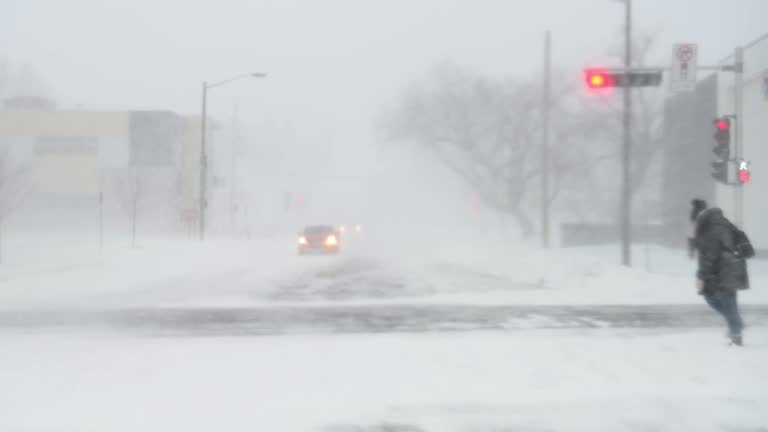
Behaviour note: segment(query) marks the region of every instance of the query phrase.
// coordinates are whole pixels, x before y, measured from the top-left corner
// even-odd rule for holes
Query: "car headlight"
[[[301,245],[307,245],[307,241],[306,237],[302,236],[298,238],[298,244]]]
[[[327,237],[325,243],[326,246],[334,246],[338,245],[338,240],[335,235],[331,235]]]

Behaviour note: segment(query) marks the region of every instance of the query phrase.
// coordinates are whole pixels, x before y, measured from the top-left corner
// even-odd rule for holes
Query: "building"
[[[691,198],[702,198],[722,208],[728,217],[741,223],[757,250],[768,251],[768,224],[764,223],[768,218],[768,203],[762,197],[768,189],[768,147],[765,143],[768,132],[768,74],[768,34],[744,46],[743,129],[743,157],[750,162],[752,173],[751,179],[743,188],[743,207],[737,202],[738,187],[718,183],[711,176],[712,170],[711,163],[715,157],[712,151],[715,144],[713,120],[719,116],[735,114],[734,72],[717,72],[700,79],[694,91],[672,95],[666,100],[664,116],[664,170],[662,192],[663,214],[666,237],[677,244],[682,244],[685,233],[689,228],[688,218]],[[736,163],[731,168],[731,180],[736,181]],[[732,56],[722,60],[722,65],[734,63]],[[736,157],[736,151],[732,140],[731,156]]]
[[[744,51],[742,140],[743,146],[743,158],[751,163],[752,176],[749,182],[743,186],[743,204],[739,205],[737,197],[738,191],[735,187],[718,184],[715,189],[715,201],[728,215],[737,215],[742,212],[741,220],[743,229],[748,233],[756,249],[768,252],[768,202],[764,199],[768,188],[768,35],[768,34],[746,45]],[[730,115],[735,113],[734,73],[720,72],[718,76],[717,115]],[[733,56],[723,59],[722,64],[733,64]],[[736,156],[735,151],[732,147],[731,155]]]
[[[679,93],[667,99],[664,106],[663,141],[663,169],[661,193],[662,211],[662,218],[665,234],[661,237],[668,240],[670,246],[683,246],[690,227],[689,215],[691,199],[696,198],[704,199],[710,203],[715,201],[715,182],[711,175],[710,164],[713,159],[712,149],[714,145],[712,123],[717,114],[717,94],[718,80],[716,74],[699,81],[692,92]]]
[[[5,192],[0,187],[0,201],[6,201],[1,207],[22,207],[25,211],[25,219],[45,219],[35,225],[51,224],[46,215],[55,213],[58,218],[71,219],[68,223],[75,223],[84,209],[91,209],[100,202],[112,203],[114,207],[126,206],[126,191],[130,195],[140,190],[143,203],[151,214],[153,225],[166,226],[179,222],[181,215],[196,207],[199,180],[200,117],[183,117],[169,111],[121,111],[59,110],[52,103],[27,99],[7,101],[0,113],[0,161],[5,171],[23,173],[23,184],[5,186]],[[19,193],[10,189],[19,189],[23,203],[7,203]]]

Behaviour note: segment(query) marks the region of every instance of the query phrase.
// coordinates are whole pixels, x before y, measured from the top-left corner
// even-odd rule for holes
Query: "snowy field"
[[[15,431],[320,431],[324,432],[397,431],[461,432],[500,431],[765,431],[768,427],[768,368],[768,328],[749,332],[754,343],[742,349],[729,348],[715,331],[620,330],[484,332],[413,335],[293,336],[248,338],[124,338],[105,333],[98,336],[55,333],[0,336],[0,430]]]

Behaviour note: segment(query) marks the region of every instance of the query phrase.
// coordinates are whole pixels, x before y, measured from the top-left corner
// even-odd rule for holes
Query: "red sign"
[[[197,217],[197,210],[195,209],[186,209],[182,211],[182,219],[188,222],[195,220]]]
[[[694,53],[692,46],[688,45],[683,45],[678,48],[677,52],[677,56],[678,60],[682,63],[689,63],[693,59]]]

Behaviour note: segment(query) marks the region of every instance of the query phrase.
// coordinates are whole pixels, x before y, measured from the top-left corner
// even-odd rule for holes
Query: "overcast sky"
[[[318,139],[342,142],[360,139],[369,129],[372,116],[393,99],[405,83],[424,74],[434,63],[447,60],[491,74],[512,74],[529,79],[540,69],[543,30],[550,28],[553,33],[555,62],[578,76],[580,67],[602,60],[607,47],[617,43],[624,10],[618,0],[218,0],[214,1],[172,0],[0,0],[0,54],[15,64],[30,64],[41,74],[61,106],[121,109],[170,109],[185,113],[199,113],[201,80],[219,80],[241,72],[261,71],[270,73],[269,79],[245,81],[211,91],[211,114],[226,118],[236,102],[248,122],[270,130],[269,136],[290,132],[296,140]],[[679,41],[699,42],[702,62],[713,62],[729,54],[735,45],[751,41],[768,31],[768,0],[635,0],[635,29],[659,34],[658,60],[670,59],[670,44]]]

